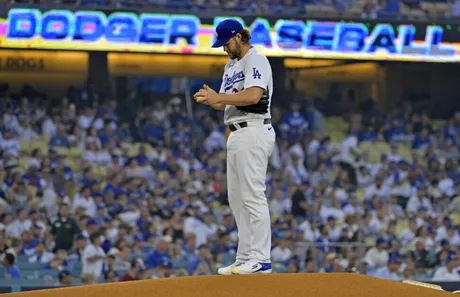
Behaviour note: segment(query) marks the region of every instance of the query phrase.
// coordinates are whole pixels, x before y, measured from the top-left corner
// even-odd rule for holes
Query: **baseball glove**
[[[237,106],[236,108],[241,111],[247,113],[249,113],[264,114],[268,112],[269,102],[269,94],[268,87],[264,92],[259,102],[256,104],[244,106]]]

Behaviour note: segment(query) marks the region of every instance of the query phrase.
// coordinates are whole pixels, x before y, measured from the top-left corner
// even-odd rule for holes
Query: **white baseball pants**
[[[271,124],[263,125],[263,120],[247,120],[248,126],[238,129],[230,134],[227,143],[227,176],[229,204],[233,212],[238,230],[239,239],[236,260],[244,262],[251,260],[266,263],[271,262],[271,225],[268,202],[265,195],[266,185],[266,176],[269,159],[274,149],[276,134]]]

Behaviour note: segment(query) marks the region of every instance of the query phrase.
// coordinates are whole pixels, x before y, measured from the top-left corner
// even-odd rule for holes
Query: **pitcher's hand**
[[[218,100],[218,95],[216,91],[215,91],[207,85],[203,85],[203,88],[198,91],[194,96],[194,98],[196,102],[208,105],[216,104]]]

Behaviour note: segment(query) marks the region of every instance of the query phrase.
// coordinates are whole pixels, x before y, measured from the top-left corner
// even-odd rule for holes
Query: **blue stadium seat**
[[[51,276],[55,278],[59,275],[60,271],[56,270],[40,270],[39,273],[40,277],[42,278],[46,276]]]
[[[29,257],[25,255],[19,255],[20,256],[17,256],[16,261],[17,265],[19,263],[28,263],[29,261]]]
[[[37,270],[35,271],[29,270],[25,270],[27,271],[22,271],[21,273],[23,278],[26,279],[38,279],[39,277],[39,273],[41,273]]]
[[[20,285],[18,286],[27,285],[33,286],[36,285],[45,285],[45,284],[44,280],[40,279],[0,279],[0,286],[9,286]]]
[[[74,279],[73,283],[71,284],[74,286],[84,285],[83,284],[83,282],[79,279]]]
[[[189,262],[185,260],[176,260],[174,261],[173,262],[173,267],[177,269],[186,268],[184,269],[188,268]]]
[[[18,262],[17,264],[18,268],[22,271],[27,270],[39,270],[43,268],[43,264],[41,263],[34,263],[22,262]]]

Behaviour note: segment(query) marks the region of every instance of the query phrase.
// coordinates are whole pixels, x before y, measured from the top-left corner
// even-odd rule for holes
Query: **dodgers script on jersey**
[[[241,60],[233,59],[230,60],[225,67],[220,93],[230,94],[240,92],[251,87],[259,87],[269,94],[269,108],[267,114],[262,114],[246,113],[238,110],[235,106],[229,105],[226,106],[224,114],[224,123],[227,125],[238,121],[242,121],[252,119],[260,119],[271,118],[270,110],[273,87],[272,70],[268,59],[262,54],[258,52],[255,48],[251,48]]]

